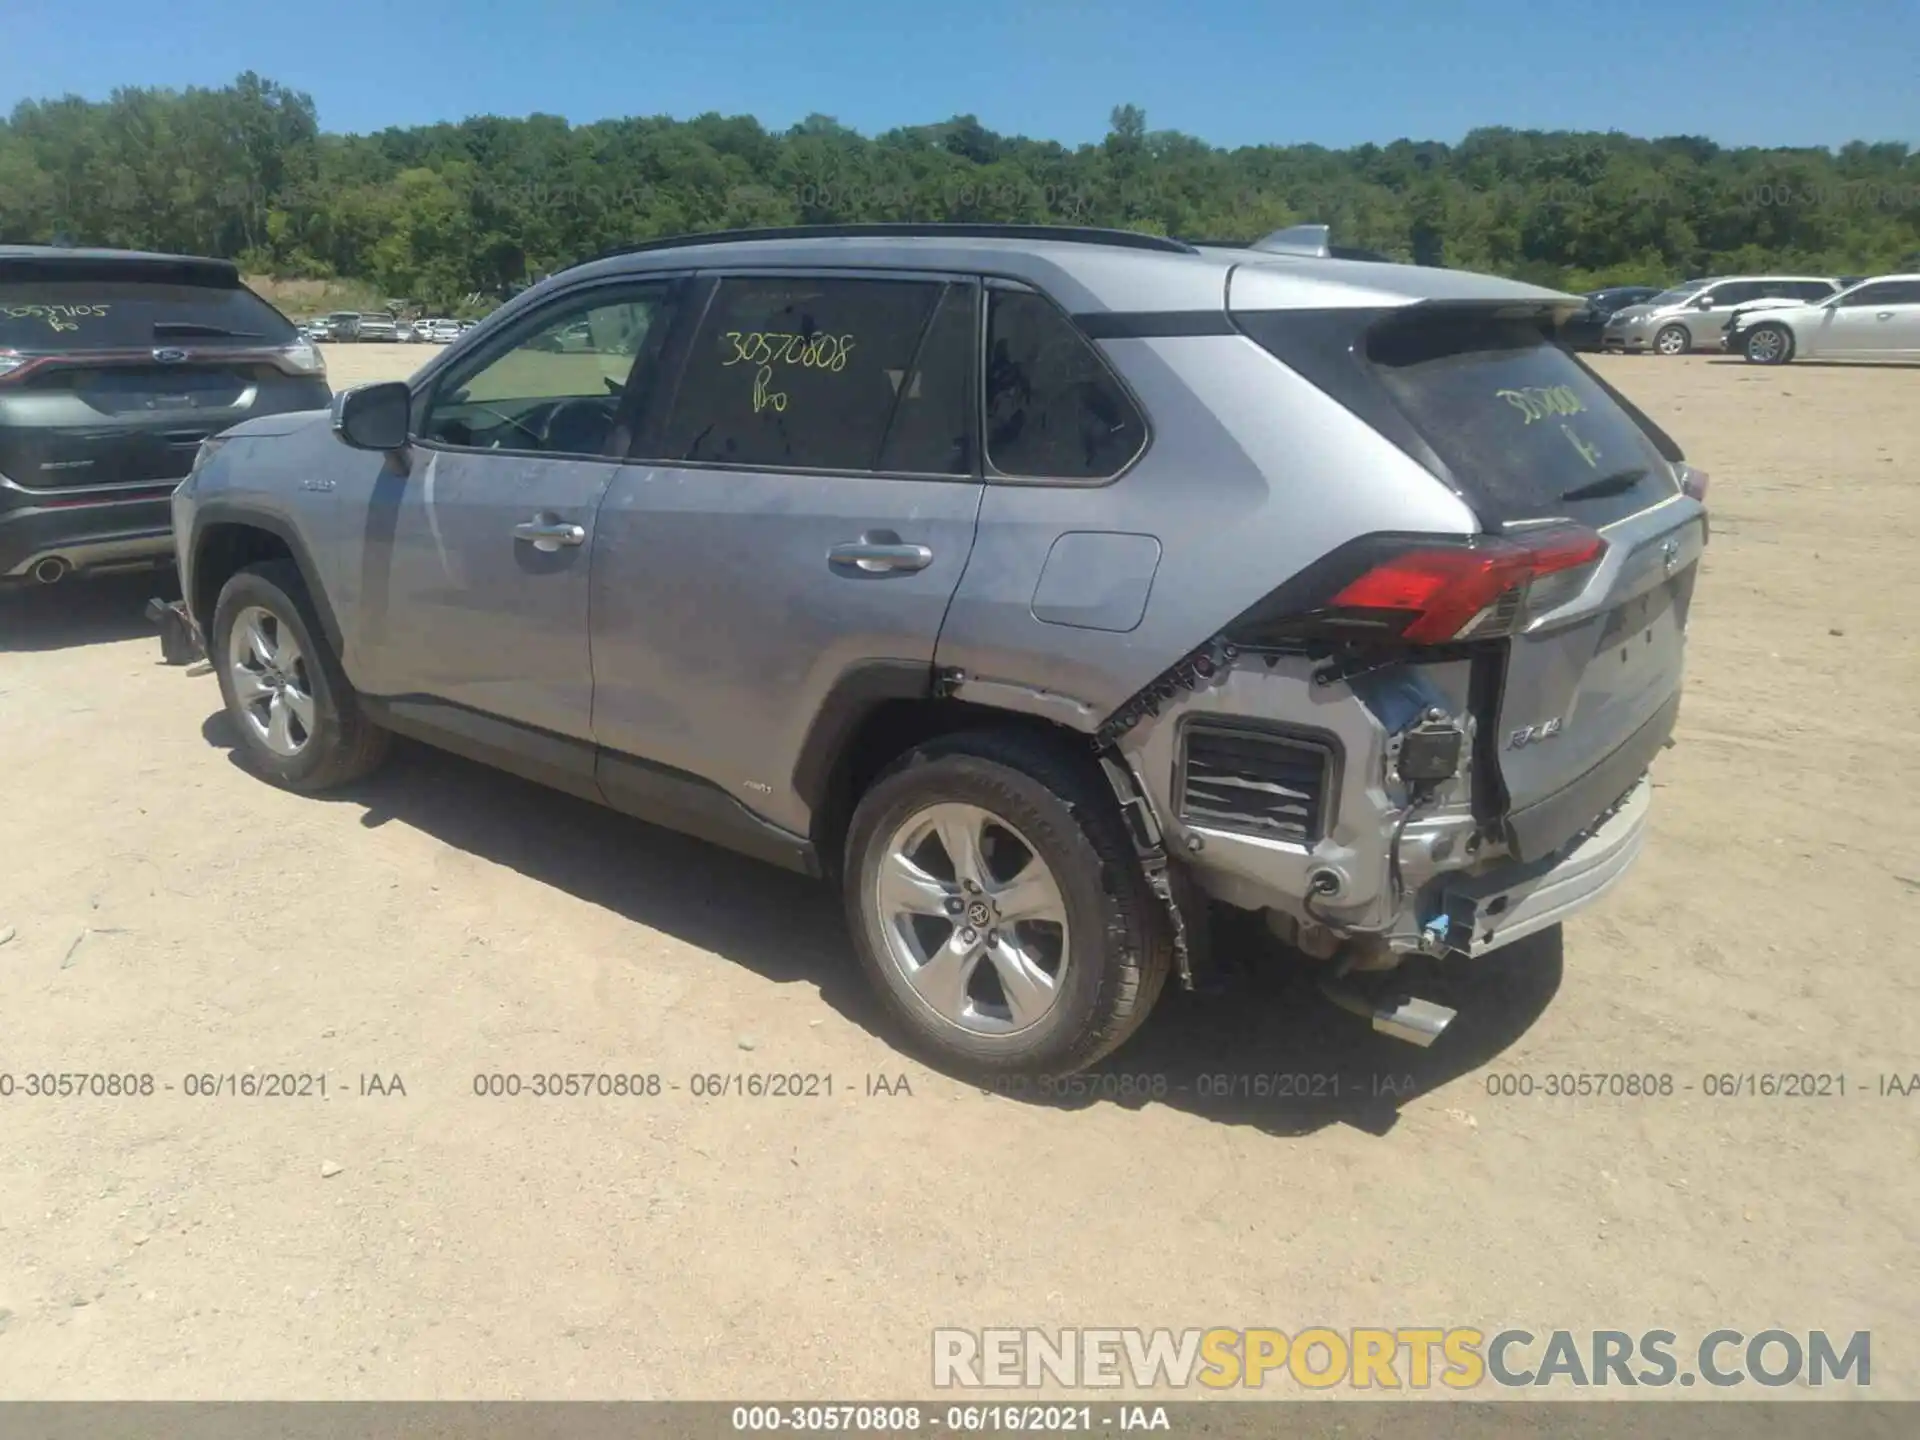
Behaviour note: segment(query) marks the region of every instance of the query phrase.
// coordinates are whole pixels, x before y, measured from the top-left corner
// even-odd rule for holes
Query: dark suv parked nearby
[[[1561,343],[1574,350],[1598,353],[1602,348],[1602,335],[1607,321],[1617,312],[1628,306],[1646,303],[1662,292],[1658,286],[1620,286],[1585,293],[1586,306],[1561,324],[1559,333]]]
[[[202,440],[250,417],[325,406],[331,394],[319,354],[279,312],[243,286],[231,262],[176,256],[46,247],[0,247],[0,580],[54,582],[74,573],[166,562],[172,557],[168,496],[191,467]]]
[[[1310,234],[1221,247],[1126,233],[1002,226],[868,227],[663,240],[578,267],[524,292],[405,381],[346,391],[327,413],[252,421],[213,443],[173,501],[182,577],[245,762],[275,784],[318,792],[371,771],[392,732],[407,733],[842,886],[857,953],[905,1030],[953,1064],[998,1072],[1072,1072],[1125,1041],[1171,974],[1191,982],[1212,900],[1256,915],[1315,964],[1328,993],[1387,1033],[1426,1044],[1453,1018],[1392,977],[1408,956],[1477,958],[1571,916],[1628,871],[1647,830],[1652,762],[1678,713],[1689,607],[1706,532],[1703,482],[1660,430],[1552,339],[1575,297],[1485,275],[1335,258]]]

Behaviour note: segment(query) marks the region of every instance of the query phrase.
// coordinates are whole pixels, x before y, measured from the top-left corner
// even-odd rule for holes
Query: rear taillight
[[[276,351],[276,357],[282,369],[297,375],[325,375],[325,359],[316,346],[302,337]]]
[[[1427,536],[1372,536],[1343,547],[1247,613],[1226,633],[1234,641],[1254,647],[1311,640],[1412,645],[1463,643],[1505,636],[1576,596],[1607,548],[1604,538],[1586,527],[1560,524],[1518,536],[1483,536],[1453,541]]]

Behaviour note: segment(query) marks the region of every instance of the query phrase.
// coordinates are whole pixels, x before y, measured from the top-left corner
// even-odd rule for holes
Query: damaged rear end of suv
[[[1230,331],[1251,344],[1204,367],[1182,362],[1201,384],[1244,393],[1259,382],[1225,368],[1267,369],[1268,412],[1235,424],[1268,480],[1267,515],[1246,521],[1272,534],[1274,587],[1214,629],[1110,716],[1099,734],[1110,755],[1121,756],[1165,834],[1154,837],[1216,902],[1260,912],[1281,939],[1320,964],[1324,992],[1389,1035],[1429,1045],[1454,1012],[1407,994],[1396,973],[1409,957],[1482,956],[1558,923],[1621,879],[1641,848],[1648,822],[1650,762],[1669,743],[1680,701],[1688,614],[1707,531],[1704,479],[1657,426],[1551,338],[1572,299],[1480,276],[1354,265],[1345,294],[1318,290],[1328,271],[1251,255],[1227,280]],[[1356,419],[1377,439],[1339,455]]]

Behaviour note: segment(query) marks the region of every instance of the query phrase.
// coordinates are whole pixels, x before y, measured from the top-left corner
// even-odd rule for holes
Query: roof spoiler
[[[1325,224],[1301,224],[1273,232],[1247,247],[1257,251],[1289,254],[1317,258],[1332,258],[1333,252],[1330,242],[1330,227]]]

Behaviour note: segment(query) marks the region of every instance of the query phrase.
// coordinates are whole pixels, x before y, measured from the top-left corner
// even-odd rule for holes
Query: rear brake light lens
[[[1517,542],[1494,538],[1466,546],[1414,550],[1388,560],[1344,587],[1332,600],[1333,610],[1375,612],[1396,641],[1412,644],[1435,644],[1479,639],[1509,633],[1523,621],[1529,588],[1538,580],[1592,564],[1603,554],[1607,542],[1595,532],[1568,527]]]
[[[1286,645],[1308,640],[1346,644],[1442,645],[1508,636],[1579,595],[1608,545],[1597,532],[1579,525],[1558,524],[1518,536],[1481,536],[1457,541],[1417,536],[1370,536],[1345,547],[1268,598],[1229,629],[1229,637],[1246,646]]]
[[[308,340],[300,339],[282,348],[279,353],[284,368],[296,374],[317,375],[326,373],[324,358],[318,348]]]

